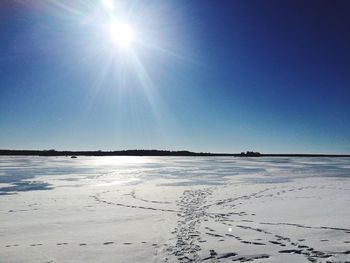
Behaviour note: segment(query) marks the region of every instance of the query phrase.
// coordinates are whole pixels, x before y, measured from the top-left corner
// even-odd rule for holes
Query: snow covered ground
[[[73,159],[66,157],[13,157],[1,156],[0,161],[0,262],[220,262],[350,262],[350,158],[259,158],[205,157],[80,157]]]

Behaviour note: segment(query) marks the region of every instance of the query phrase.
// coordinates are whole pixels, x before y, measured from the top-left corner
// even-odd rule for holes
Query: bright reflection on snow
[[[0,161],[0,195],[11,194],[21,192],[39,190],[51,190],[57,187],[67,187],[130,184],[138,184],[153,180],[161,180],[160,185],[165,186],[181,186],[216,185],[225,184],[233,177],[239,177],[246,182],[263,184],[268,183],[278,184],[292,181],[301,178],[312,178],[317,177],[336,178],[340,180],[349,179],[349,158],[251,158],[247,159],[227,157],[218,158],[208,157],[149,157],[133,156],[89,157],[79,156],[75,160],[67,157],[7,156],[1,156]]]
[[[97,157],[93,160],[92,164],[96,166],[120,166],[132,164],[141,164],[146,163],[150,161],[150,158],[146,157],[132,156],[105,156],[103,157]]]
[[[131,178],[129,179],[124,179],[116,180],[108,182],[95,184],[94,186],[100,187],[105,186],[119,185],[123,185],[132,183],[136,183],[140,181],[139,179],[135,178]]]
[[[88,183],[94,186],[122,185],[129,184],[134,184],[140,182],[140,172],[138,171],[138,167],[141,169],[145,168],[145,164],[150,162],[151,158],[146,157],[132,156],[111,156],[107,157],[95,157],[92,163],[95,169],[101,169],[101,174],[96,181],[96,178],[91,178]]]

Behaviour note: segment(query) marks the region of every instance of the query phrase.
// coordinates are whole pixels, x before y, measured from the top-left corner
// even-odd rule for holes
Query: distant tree
[[[242,152],[241,151],[241,156],[252,157],[257,157],[261,155],[260,152],[248,151],[244,152],[246,153]]]

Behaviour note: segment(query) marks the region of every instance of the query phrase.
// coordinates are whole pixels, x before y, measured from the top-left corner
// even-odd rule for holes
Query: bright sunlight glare
[[[105,8],[111,11],[115,10],[114,9],[114,4],[113,0],[102,0],[102,3]]]
[[[127,22],[118,20],[113,20],[115,21],[112,21],[109,28],[109,32],[112,42],[119,47],[126,48],[130,47],[135,37],[135,36],[134,32],[132,28]]]

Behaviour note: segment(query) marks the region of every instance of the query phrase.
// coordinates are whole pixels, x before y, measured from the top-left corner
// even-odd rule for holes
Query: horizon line
[[[350,157],[350,154],[338,153],[333,154],[325,153],[263,153],[251,151],[247,151],[238,153],[206,152],[197,152],[186,150],[170,150],[148,149],[138,149],[116,150],[57,150],[53,149],[33,150],[26,150],[0,149],[0,155],[28,155],[51,156],[66,156],[70,155],[83,156],[221,156],[244,157]]]

